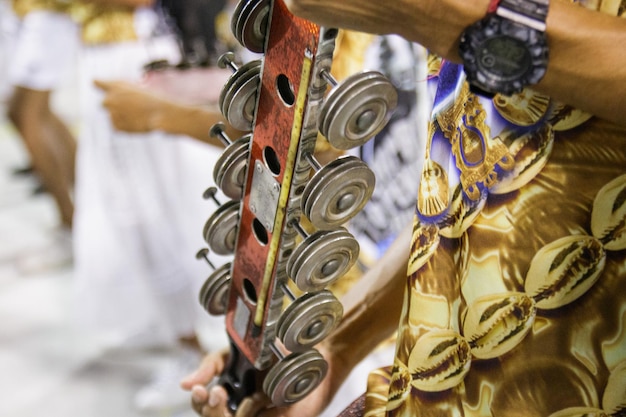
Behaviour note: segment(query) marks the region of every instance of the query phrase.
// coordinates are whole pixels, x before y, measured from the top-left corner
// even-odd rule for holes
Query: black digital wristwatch
[[[549,0],[501,0],[494,12],[487,14],[484,18],[467,28],[461,36],[459,51],[467,78],[472,90],[477,93],[491,97],[497,93],[511,95],[520,92],[524,87],[538,83],[546,72],[548,60],[548,47],[545,31]]]

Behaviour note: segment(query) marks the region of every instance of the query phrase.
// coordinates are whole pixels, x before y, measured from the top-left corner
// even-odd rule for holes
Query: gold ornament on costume
[[[537,252],[533,258],[526,277],[525,286],[525,292],[536,301],[538,309],[553,309],[561,307],[577,299],[593,286],[603,270],[605,265],[606,255],[601,243],[598,239],[592,237],[580,235],[581,236],[566,236],[546,245]]]
[[[424,165],[422,169],[421,178],[418,191],[417,206],[419,213],[427,217],[435,217],[440,215],[447,209],[449,200],[449,191],[448,176],[446,170],[438,163],[431,158],[431,148],[435,130],[434,122],[429,125],[429,141],[426,150]]]
[[[512,155],[515,162],[513,169],[502,174],[500,179],[490,190],[491,193],[502,194],[517,190],[532,180],[543,168],[546,164],[553,148],[554,140],[554,131],[549,123],[544,123],[538,129],[525,133],[520,136],[518,132],[513,130],[508,130],[500,134],[498,137],[507,147]]]
[[[503,294],[493,294],[477,298],[469,307],[463,325],[464,336],[469,342],[473,356],[482,359],[488,359],[497,357],[513,349],[526,335],[530,331],[536,315],[536,309],[534,301],[524,293],[514,292]]]
[[[603,243],[604,247],[608,250],[619,250],[626,249],[626,175],[622,175],[607,184],[599,190],[594,201],[591,220],[591,230],[593,235]]]
[[[391,377],[389,384],[388,400],[387,409],[395,409],[406,400],[411,390],[411,376],[405,365],[396,362]]]
[[[428,76],[434,76],[438,74],[440,70],[443,61],[441,57],[435,54],[431,53],[429,53],[427,57],[427,72]]]
[[[442,214],[446,209],[448,205],[448,181],[447,174],[441,165],[427,157],[422,171],[418,196],[418,209],[421,214],[428,217],[434,217]]]
[[[445,237],[450,238],[459,238],[469,228],[476,218],[481,212],[486,203],[487,199],[486,194],[476,200],[469,200],[465,198],[461,185],[459,183],[453,192],[450,204],[442,222],[440,226],[440,234]]]
[[[390,365],[383,368],[376,369],[369,373],[367,380],[367,390],[365,396],[365,410],[367,410],[364,415],[365,417],[383,416],[388,408],[388,395],[390,390],[389,385],[394,371]]]
[[[581,125],[590,119],[592,115],[578,109],[559,103],[555,103],[551,112],[551,114],[548,119],[550,123],[555,131],[562,131],[569,130]]]
[[[464,338],[453,330],[440,329],[429,332],[419,338],[410,354],[408,364],[409,371],[412,377],[412,385],[419,390],[427,392],[439,392],[456,386],[463,380],[471,365],[470,347]]]
[[[486,114],[480,102],[475,95],[471,94],[467,83],[465,83],[452,109],[437,116],[439,123],[452,145],[452,152],[455,158],[455,162],[461,173],[460,177],[463,188],[468,197],[473,200],[479,199],[481,194],[481,185],[488,188],[494,185],[498,178],[496,166],[505,171],[512,169],[514,165],[514,160],[506,147],[497,139],[491,139],[489,127],[486,123]]]
[[[440,238],[439,234],[439,230],[437,226],[420,224],[414,215],[413,233],[411,241],[411,250],[408,265],[408,276],[414,273],[419,269],[428,261],[438,246]]]
[[[541,120],[547,113],[550,106],[550,97],[536,92],[527,88],[516,94],[510,96],[506,96],[501,94],[496,94],[493,99],[494,106],[502,117],[514,124],[520,126],[530,126],[535,124]]]

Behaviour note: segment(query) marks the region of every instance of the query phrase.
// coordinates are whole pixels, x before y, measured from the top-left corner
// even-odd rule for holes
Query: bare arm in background
[[[226,124],[222,115],[216,106],[193,106],[179,103],[141,87],[124,81],[95,81],[95,85],[106,93],[102,104],[108,109],[113,124],[116,129],[124,131],[138,133],[158,130],[173,134],[185,135],[217,147],[225,146],[218,139],[210,137],[209,130],[215,123],[222,122]],[[226,134],[235,141],[243,133],[227,125]]]

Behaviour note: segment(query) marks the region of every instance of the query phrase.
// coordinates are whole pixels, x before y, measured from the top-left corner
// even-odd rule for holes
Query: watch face
[[[528,50],[528,46],[518,39],[507,36],[499,36],[487,39],[481,44],[477,50],[477,64],[482,71],[486,71],[492,77],[500,78],[503,80],[513,80],[524,76],[532,67],[532,58]]]
[[[465,72],[473,90],[488,95],[499,93],[509,95],[519,92],[526,86],[538,83],[546,71],[548,59],[548,49],[545,33],[495,15],[488,15],[486,18],[467,28],[462,37],[459,47],[459,54],[463,60]]]

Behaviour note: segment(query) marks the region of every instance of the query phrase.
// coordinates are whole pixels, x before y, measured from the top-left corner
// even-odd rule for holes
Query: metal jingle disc
[[[301,206],[303,212],[315,227],[322,230],[333,229],[343,224],[357,214],[371,198],[375,184],[375,175],[361,159],[351,155],[347,155],[338,158],[326,165],[316,172],[306,185],[302,195]]]
[[[248,131],[252,130],[256,108],[256,99],[258,90],[260,83],[260,74],[257,74],[255,77],[248,80],[237,90],[233,90],[232,95],[227,95],[224,104],[226,107],[226,117],[230,124],[235,128],[244,131]]]
[[[242,77],[246,79],[250,78],[251,71],[256,70],[260,72],[261,60],[254,60],[244,64],[237,69],[227,80],[222,88],[218,102],[221,108],[221,104],[224,100],[226,93],[232,90],[234,83],[240,82]]]
[[[229,117],[226,113],[227,109],[224,104],[229,101],[227,98],[239,90],[244,83],[249,80],[260,74],[261,62],[260,60],[255,60],[247,63],[238,68],[229,78],[222,88],[218,102],[219,107],[224,117]]]
[[[249,0],[239,0],[232,13],[231,18],[230,25],[231,31],[235,36],[239,42],[241,42],[237,36],[238,30],[237,32],[237,27],[239,23],[243,8],[249,5],[253,1]]]
[[[248,134],[231,143],[220,156],[215,164],[213,172],[213,177],[216,184],[226,196],[234,200],[240,200],[242,196],[246,178],[246,170],[249,154],[249,148],[251,140],[251,134]]]
[[[226,313],[228,302],[228,296],[230,288],[231,277],[230,273],[231,263],[227,263],[214,271],[207,279],[202,286],[199,295],[199,302],[210,315],[222,315]]]
[[[343,307],[334,295],[328,290],[312,293],[308,293],[297,299],[283,312],[277,323],[277,335],[290,352],[302,352],[311,348],[329,335],[339,322],[343,314]]]
[[[336,112],[327,113],[330,117],[325,135],[331,144],[340,149],[349,149],[362,145],[377,134],[386,126],[397,103],[397,94],[391,84],[387,81],[377,81],[366,87],[354,91],[354,95],[340,105]]]
[[[247,2],[238,10],[234,10],[239,13],[233,15],[231,22],[231,28],[238,41],[246,48],[252,52],[261,53],[264,51],[270,8],[270,0],[253,0]]]
[[[392,111],[396,108],[398,98],[396,89],[387,79],[378,73],[369,72],[356,74],[346,80],[332,90],[326,99],[320,112],[319,125],[320,131],[334,147],[345,150],[360,146],[381,131],[389,120]]]
[[[206,222],[203,231],[203,236],[209,247],[215,253],[221,255],[229,255],[234,253],[238,230],[240,202],[231,200],[219,207]]]
[[[240,0],[233,13],[230,24],[231,31],[240,44],[253,52],[259,53],[263,52],[264,42],[267,26],[267,18],[269,15],[269,0]],[[254,38],[246,41],[245,33],[249,31],[256,34]],[[244,28],[249,25],[253,25],[245,32]],[[250,49],[248,45],[252,46],[254,50]]]
[[[334,112],[339,110],[338,106],[347,101],[350,97],[354,95],[354,91],[360,91],[365,87],[369,86],[373,83],[380,82],[384,82],[389,83],[386,77],[382,74],[376,71],[366,71],[364,72],[356,73],[342,81],[334,87],[331,90],[326,96],[323,110],[327,113],[331,114]],[[328,130],[328,124],[331,120],[330,118],[326,118],[323,120],[327,123],[321,123],[321,120],[317,120],[321,130]]]
[[[344,228],[330,231],[317,231],[306,238],[294,251],[289,258],[286,267],[287,274],[303,292],[317,291],[330,285],[347,273],[357,260],[360,249],[357,240],[348,232]]]
[[[280,407],[295,403],[305,397],[316,388],[325,377],[328,370],[328,364],[317,350],[310,350],[302,353],[292,353],[274,365],[268,373],[263,382],[263,389],[274,405]]]
[[[232,101],[232,97],[236,92],[240,90],[243,85],[251,79],[254,79],[260,77],[260,72],[261,64],[259,60],[256,60],[248,63],[238,69],[228,80],[221,91],[218,103],[220,109],[224,117],[228,118],[228,104]]]
[[[245,74],[234,83],[230,87],[230,89],[226,91],[222,100],[219,104],[224,117],[229,118],[229,114],[230,106],[232,103],[233,97],[239,92],[240,92],[244,85],[252,80],[257,82],[260,75],[250,72]],[[251,87],[249,85],[247,88]],[[258,88],[258,85],[255,87]]]

